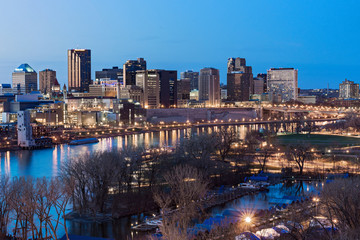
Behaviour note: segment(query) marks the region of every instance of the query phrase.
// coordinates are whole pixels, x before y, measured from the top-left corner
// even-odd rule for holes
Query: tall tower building
[[[159,108],[160,106],[160,78],[159,73],[155,70],[140,70],[136,72],[136,86],[137,86],[141,88],[143,92],[143,97],[144,101],[143,106],[145,108]]]
[[[136,71],[141,70],[146,70],[146,62],[143,58],[139,58],[136,60],[128,60],[123,66],[123,80],[126,86],[127,85],[136,85]]]
[[[91,50],[87,49],[69,49],[68,52],[68,90],[70,91],[74,90],[80,92],[89,91],[89,86],[91,83]]]
[[[50,69],[46,69],[44,70],[39,72],[39,89],[42,93],[47,94],[51,93],[52,89],[55,84],[57,84],[56,73],[56,71]]]
[[[172,107],[176,107],[177,103],[177,71],[167,70],[155,70],[159,73],[160,85],[160,101],[161,107],[167,108]]]
[[[219,70],[214,68],[205,68],[200,70],[199,81],[199,100],[205,101],[211,106],[220,106],[220,83]]]
[[[37,74],[35,70],[27,64],[26,63],[22,64],[17,68],[16,68],[12,74],[12,80],[13,88],[14,92],[21,94],[24,94],[32,92],[37,90]]]
[[[246,66],[246,62],[245,58],[229,58],[227,66],[227,92],[228,100],[233,101],[248,101],[252,93],[253,87],[253,80],[252,67]]]
[[[298,92],[298,71],[293,68],[272,68],[267,71],[267,91],[269,95],[270,100],[274,102],[286,102],[292,100],[297,100]]]
[[[177,105],[177,71],[172,71],[157,69],[151,70],[140,70],[136,72],[136,86],[143,88],[144,100],[144,107],[155,108],[161,107],[165,108],[174,107]]]
[[[339,98],[344,99],[354,98],[357,99],[359,98],[359,84],[356,84],[352,81],[345,79],[339,86]]]
[[[196,89],[198,89],[199,76],[199,72],[193,72],[192,70],[188,70],[184,72],[181,72],[180,75],[180,79],[182,80],[187,79],[187,81],[190,81],[190,91]]]

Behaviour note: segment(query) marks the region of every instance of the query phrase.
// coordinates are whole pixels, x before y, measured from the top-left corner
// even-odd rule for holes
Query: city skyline
[[[0,52],[0,83],[10,83],[13,70],[22,63],[28,63],[38,72],[48,68],[56,70],[60,85],[67,83],[67,50],[74,48],[86,48],[92,50],[92,80],[96,71],[114,66],[122,66],[127,60],[142,57],[148,61],[148,69],[172,69],[181,72],[190,69],[197,71],[205,67],[213,67],[220,70],[220,82],[226,83],[226,62],[229,57],[236,56],[246,58],[249,65],[253,67],[253,74],[264,73],[270,68],[291,67],[299,70],[299,88],[326,88],[328,83],[331,88],[335,88],[346,78],[358,83],[359,51],[357,41],[359,34],[354,30],[359,19],[356,10],[360,4],[355,1],[339,2],[322,0],[315,2],[296,1],[284,3],[280,1],[248,3],[243,1],[209,2],[199,1],[195,3],[188,1],[166,4],[161,1],[141,1],[137,4],[120,1],[109,1],[98,3],[78,2],[63,1],[49,5],[44,1],[31,2],[21,1],[16,3],[6,2],[0,11],[0,25],[4,35]],[[160,13],[158,19],[150,18],[151,12],[146,10],[155,10]],[[78,18],[72,17],[79,7],[85,8]],[[30,27],[19,30],[25,20]],[[215,36],[209,37],[210,29],[215,29]],[[34,30],[47,28],[46,34]],[[15,10],[19,13],[17,18],[11,18]],[[84,25],[81,17],[89,19]],[[107,33],[102,38],[101,34],[105,29]],[[138,21],[133,21],[133,16],[139,17]],[[26,11],[35,7],[38,11]],[[118,15],[110,15],[121,9]],[[55,12],[48,9],[57,8]],[[240,22],[246,22],[239,27]],[[184,13],[188,18],[183,18]]]

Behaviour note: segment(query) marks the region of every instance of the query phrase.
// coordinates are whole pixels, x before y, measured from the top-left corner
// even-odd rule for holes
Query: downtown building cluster
[[[32,108],[31,121],[41,124],[48,125],[91,126],[106,125],[110,123],[129,125],[146,120],[146,109],[193,108],[211,108],[232,107],[244,102],[255,101],[285,102],[298,99],[297,70],[290,68],[273,68],[253,78],[252,67],[247,66],[245,58],[229,58],[227,64],[227,85],[221,85],[219,70],[211,67],[204,68],[197,71],[188,70],[180,73],[180,80],[176,70],[148,69],[146,60],[142,58],[126,61],[121,68],[115,67],[95,71],[95,79],[92,79],[91,50],[87,49],[69,49],[68,54],[68,84],[61,87],[57,79],[56,71],[48,69],[39,72],[39,82],[37,77],[37,73],[29,64],[22,64],[12,72],[12,84],[2,84],[0,88],[2,115],[2,123],[16,122],[16,112]]]

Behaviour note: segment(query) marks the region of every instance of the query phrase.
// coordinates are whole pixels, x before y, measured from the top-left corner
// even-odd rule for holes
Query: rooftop
[[[36,71],[31,67],[31,66],[26,63],[25,63],[23,64],[22,64],[17,68],[13,71],[16,72],[22,72],[31,73]]]

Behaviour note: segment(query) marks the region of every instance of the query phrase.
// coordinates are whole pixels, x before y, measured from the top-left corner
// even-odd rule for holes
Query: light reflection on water
[[[212,132],[217,129],[210,127],[193,129],[189,128],[185,129],[145,133],[107,138],[99,139],[99,143],[88,144],[75,146],[66,144],[58,145],[53,148],[32,150],[24,150],[0,152],[0,174],[3,175],[5,174],[11,177],[22,176],[43,177],[50,177],[58,175],[59,170],[62,164],[71,158],[75,158],[83,154],[95,151],[112,150],[120,150],[130,145],[135,146],[148,148],[162,146],[175,146],[183,137],[191,135],[192,132],[199,134],[203,132]],[[143,219],[143,215],[127,217],[108,223],[99,224],[89,223],[84,223],[68,222],[68,227],[71,234],[85,235],[101,237],[115,237],[117,239],[125,239],[130,235],[130,224]],[[238,132],[238,136],[243,139],[248,128],[244,126],[236,127]]]

